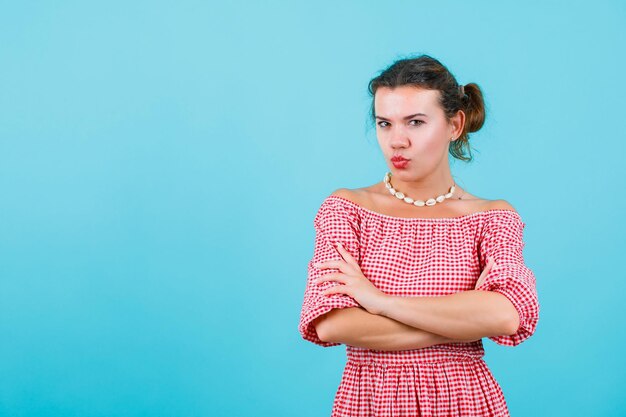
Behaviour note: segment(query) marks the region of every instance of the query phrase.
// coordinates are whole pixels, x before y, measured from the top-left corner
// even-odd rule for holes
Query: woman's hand
[[[324,290],[321,294],[328,295],[338,293],[347,294],[357,301],[364,309],[373,314],[380,314],[383,304],[386,299],[387,295],[375,287],[369,279],[364,276],[357,262],[351,254],[344,248],[339,241],[336,246],[338,251],[344,260],[331,260],[314,264],[314,266],[321,269],[330,268],[337,268],[340,272],[326,274],[318,278],[314,282],[318,284],[325,281],[335,281],[344,285],[337,285]]]
[[[492,268],[495,264],[495,260],[493,258],[489,257],[488,256],[487,261],[487,262],[475,286],[475,290],[476,289],[481,285],[482,285],[486,277]]]

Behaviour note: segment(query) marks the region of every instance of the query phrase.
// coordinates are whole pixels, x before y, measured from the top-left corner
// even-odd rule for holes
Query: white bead
[[[441,196],[436,197],[436,201],[440,203],[444,201],[445,197],[444,195],[439,195]]]
[[[420,206],[420,207],[425,205],[425,202],[422,200],[415,200],[413,204],[416,206]]]
[[[390,183],[386,182],[385,185],[387,189],[390,189],[392,187]]]
[[[445,198],[451,198],[452,194],[452,192],[448,192],[450,193],[445,194]]]
[[[404,200],[406,202],[410,204],[412,204],[414,200],[413,199],[409,197],[405,197]]]
[[[405,197],[403,193],[399,192],[397,192],[396,191],[395,196],[400,199],[404,199],[404,197]]]
[[[395,191],[396,192],[394,188],[390,188],[389,190],[392,195],[395,195]]]
[[[454,193],[455,189],[456,189],[454,185],[453,185],[450,190],[450,193]]]
[[[432,198],[431,198],[427,200],[425,204],[428,206],[432,206],[436,204],[436,200]]]

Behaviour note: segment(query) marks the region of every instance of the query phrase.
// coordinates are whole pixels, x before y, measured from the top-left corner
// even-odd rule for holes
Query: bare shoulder
[[[516,210],[510,203],[505,200],[501,199],[497,200],[491,200],[487,202],[486,206],[486,210],[487,210],[499,209],[517,211]]]
[[[362,191],[345,188],[340,188],[333,191],[331,195],[343,198],[349,200],[358,204]]]

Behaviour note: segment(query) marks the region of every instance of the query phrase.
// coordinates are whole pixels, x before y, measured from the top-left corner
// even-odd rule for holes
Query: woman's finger
[[[323,291],[322,294],[325,295],[338,294],[338,293],[350,295],[351,297],[350,291],[350,287],[349,287],[345,285],[336,285],[334,286],[329,288]]]
[[[493,258],[489,257],[488,259],[487,257],[487,262],[475,286],[475,290],[476,289],[482,285],[490,271],[495,264],[495,260]]]
[[[343,272],[346,272],[346,267],[348,264],[343,260],[326,260],[328,261],[314,263],[313,266],[319,269],[329,269],[334,268],[338,269]]]
[[[346,281],[346,275],[339,273],[330,273],[319,277],[313,280],[314,285],[315,284],[319,284],[326,281],[332,281],[336,282],[345,283]]]
[[[356,260],[349,251],[345,248],[341,242],[336,242],[336,247],[342,256],[348,263],[352,264],[356,264]]]

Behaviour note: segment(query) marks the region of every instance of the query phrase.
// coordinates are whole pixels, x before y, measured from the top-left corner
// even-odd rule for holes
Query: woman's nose
[[[390,145],[394,148],[402,148],[407,147],[410,143],[410,141],[408,137],[405,133],[404,131],[400,130],[393,132],[390,141]]]

